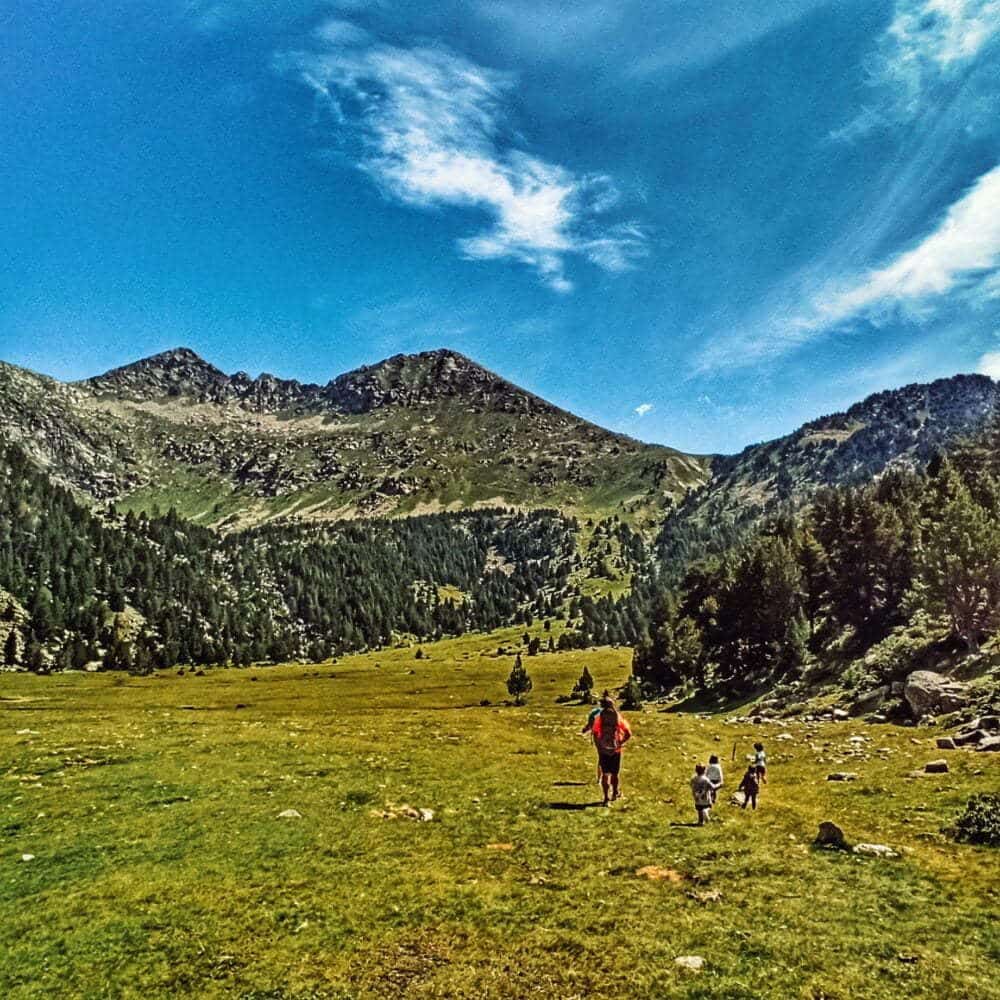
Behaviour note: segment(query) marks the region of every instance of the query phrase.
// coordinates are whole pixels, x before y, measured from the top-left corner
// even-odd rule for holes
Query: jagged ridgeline
[[[709,554],[723,555],[741,543],[761,520],[799,507],[824,488],[863,485],[890,469],[913,470],[923,468],[936,452],[951,450],[957,443],[984,430],[996,414],[1000,388],[991,378],[981,375],[960,375],[926,384],[914,384],[872,395],[844,411],[812,420],[784,438],[749,446],[737,455],[713,458],[710,479],[689,493],[665,518],[656,547],[662,564],[676,576],[691,561]]]
[[[72,492],[43,475],[19,447],[0,447],[0,641],[6,666],[78,668],[98,661],[110,668],[146,669],[156,665],[321,658],[343,651],[382,645],[403,634],[423,638],[501,626],[553,613],[570,594],[569,576],[579,561],[575,546],[576,522],[553,511],[518,513],[497,509],[384,521],[355,521],[329,525],[274,525],[223,535],[180,518],[174,511],[156,518],[130,512],[105,517],[80,504]]]
[[[174,349],[81,382],[66,384],[0,362],[0,437],[20,443],[37,465],[84,497],[147,513],[174,508],[190,521],[231,532],[278,517],[306,522],[432,513],[484,506],[552,507],[579,514],[621,513],[651,523],[707,475],[708,459],[641,442],[593,425],[516,386],[458,353],[444,350],[394,357],[315,386],[269,376],[227,375],[187,349]]]

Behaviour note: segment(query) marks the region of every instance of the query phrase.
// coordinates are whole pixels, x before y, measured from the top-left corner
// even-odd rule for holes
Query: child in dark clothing
[[[755,811],[757,807],[757,799],[760,787],[756,766],[752,764],[750,764],[739,786],[738,790],[744,793],[743,810],[750,803]]]

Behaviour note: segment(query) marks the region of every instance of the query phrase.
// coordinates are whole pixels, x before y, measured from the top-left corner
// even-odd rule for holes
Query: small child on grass
[[[757,801],[760,785],[758,778],[757,769],[754,764],[750,764],[739,786],[739,791],[744,794],[744,800],[741,808],[745,809],[749,803],[752,807],[755,811],[757,807]]]
[[[713,806],[716,801],[719,789],[723,786],[724,780],[723,772],[718,755],[710,755],[708,767],[705,775],[712,785],[712,793],[711,798]]]
[[[754,765],[759,783],[762,784],[767,783],[767,756],[763,744],[757,741],[754,745],[755,754]]]
[[[698,764],[695,768],[695,774],[691,781],[691,787],[694,799],[694,803],[698,817],[698,825],[705,825],[709,818],[713,800],[713,784],[706,776],[706,765]]]

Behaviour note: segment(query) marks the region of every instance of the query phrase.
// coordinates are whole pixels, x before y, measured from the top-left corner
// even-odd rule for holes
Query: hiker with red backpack
[[[581,735],[591,734],[596,748],[596,737],[593,733],[594,722],[602,709],[602,702],[610,697],[609,691],[605,689],[602,694],[597,706],[592,709],[588,715],[587,721],[581,730]],[[598,761],[597,772],[597,783],[601,785],[602,774],[602,770]]]
[[[618,711],[613,700],[609,695],[601,698],[601,709],[593,721],[592,728],[594,742],[598,752],[598,764],[600,771],[604,806],[609,806],[610,802],[621,797],[620,782],[621,754],[623,747],[633,735],[627,722]]]

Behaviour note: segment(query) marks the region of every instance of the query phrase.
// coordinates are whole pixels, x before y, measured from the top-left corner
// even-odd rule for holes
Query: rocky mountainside
[[[173,508],[201,524],[233,530],[280,516],[317,520],[455,510],[482,505],[553,506],[580,513],[624,511],[651,519],[707,478],[708,460],[636,441],[592,425],[523,390],[459,354],[445,350],[397,356],[316,385],[264,375],[226,374],[186,348],[177,348],[71,385],[0,363],[0,435],[21,445],[39,466],[83,496],[137,510]]]
[[[785,503],[800,504],[823,486],[858,484],[871,480],[893,465],[923,466],[938,449],[947,450],[958,441],[980,430],[997,413],[1000,386],[985,375],[958,375],[926,384],[916,384],[874,394],[841,413],[820,417],[781,439],[749,446],[737,455],[715,458],[710,479],[672,512],[661,535],[661,549],[667,558],[683,558],[686,547],[708,534],[716,539],[711,547],[721,551],[741,529]]]

